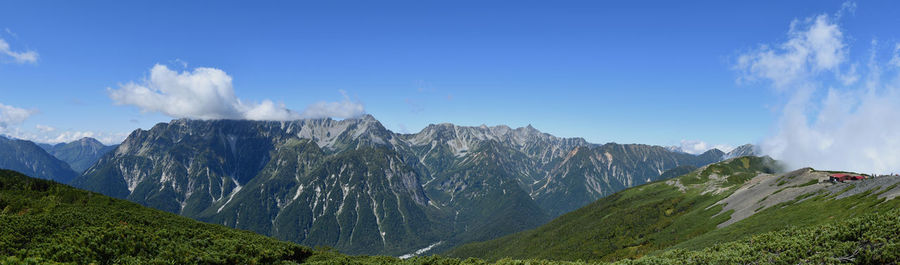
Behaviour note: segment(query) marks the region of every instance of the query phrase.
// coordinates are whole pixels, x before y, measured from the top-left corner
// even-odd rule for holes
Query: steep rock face
[[[429,243],[437,238],[426,212],[428,200],[419,182],[419,172],[408,164],[417,165],[396,152],[394,135],[370,117],[337,121],[329,119],[271,122],[221,120],[211,121],[177,120],[167,124],[160,124],[147,131],[137,130],[114,151],[104,157],[75,182],[76,186],[131,200],[141,204],[199,219],[254,231],[312,245],[330,245],[351,253],[398,253]]]
[[[106,155],[73,183],[77,187],[100,191],[111,196],[129,199],[151,207],[177,213],[184,211],[186,207],[188,212],[209,207],[212,202],[228,198],[234,191],[247,183],[268,161],[270,149],[285,137],[284,133],[267,129],[278,124],[243,121],[214,121],[210,122],[178,120],[168,124],[158,124],[148,131],[136,130],[113,152]],[[198,191],[206,191],[202,200]],[[198,197],[191,198],[196,193]]]
[[[446,123],[437,125],[431,124],[418,133],[405,136],[412,145],[418,146],[438,144],[445,144],[449,146],[453,155],[462,156],[469,150],[478,146],[480,142],[493,141],[517,149],[532,157],[536,157],[540,161],[545,163],[557,157],[563,156],[570,149],[576,146],[590,145],[583,138],[562,138],[543,133],[530,126],[513,129],[504,125],[489,127],[484,125],[477,127],[460,126]]]
[[[99,160],[101,156],[115,149],[118,145],[107,146],[93,138],[86,137],[75,141],[67,143],[60,143],[55,145],[45,144],[39,144],[42,148],[55,157],[69,164],[71,168],[77,172],[82,172]]]
[[[612,143],[604,145],[579,147],[572,150],[560,164],[550,171],[546,179],[537,183],[532,197],[552,216],[557,216],[579,208],[598,199],[629,187],[643,184],[658,180],[664,171],[683,165],[687,165],[696,167],[719,161],[722,155],[721,151],[714,149],[698,156],[670,151],[663,147],[633,144],[619,144]]]
[[[450,169],[436,173],[433,180],[428,182],[425,189],[437,208],[451,210],[452,237],[444,240],[445,244],[438,247],[435,251],[461,243],[492,239],[510,233],[534,227],[549,220],[547,215],[530,197],[522,182],[522,177],[536,174],[533,163],[529,164],[529,160],[526,155],[496,142],[489,141],[478,144],[464,158],[456,160]]]
[[[561,138],[540,132],[530,126],[514,129],[504,126],[465,127],[448,124],[430,125],[417,134],[395,134],[367,115],[360,118],[340,120],[320,119],[289,121],[177,120],[134,132],[115,150],[105,155],[73,183],[77,186],[201,220],[249,230],[309,245],[327,245],[352,254],[403,254],[440,242],[432,251],[438,251],[471,241],[487,240],[542,224],[550,218],[620,189],[656,179],[662,171],[684,164],[699,165],[711,157],[720,158],[722,153],[696,156],[645,145],[591,144],[580,138]]]
[[[322,245],[332,246],[351,253],[399,253],[437,240],[439,236],[429,215],[428,202],[415,171],[409,168],[395,152],[389,149],[367,147],[344,152],[333,156],[325,156],[318,146],[305,139],[297,139],[279,147],[275,155],[257,177],[245,186],[232,200],[217,204],[201,214],[201,219],[234,227],[246,229],[313,246]]]
[[[78,175],[72,170],[67,163],[58,159],[50,154],[33,142],[24,140],[12,139],[0,136],[0,168],[17,171],[32,177],[53,180],[62,183],[68,183]]]
[[[229,198],[258,174],[269,161],[274,149],[288,140],[303,136],[311,139],[325,151],[330,152],[351,146],[368,146],[385,143],[386,139],[380,137],[369,126],[381,127],[376,121],[367,119],[336,121],[328,119],[306,120],[291,122],[265,122],[226,120],[206,121],[187,120],[181,119],[168,124],[160,123],[148,131],[136,130],[113,152],[105,156],[94,166],[88,169],[74,184],[81,187],[104,190],[112,196],[123,197],[163,210],[179,213],[189,206],[188,212],[204,209],[219,201]],[[201,198],[191,199],[194,192],[200,190],[208,191]],[[110,177],[122,180],[112,183],[102,180]]]

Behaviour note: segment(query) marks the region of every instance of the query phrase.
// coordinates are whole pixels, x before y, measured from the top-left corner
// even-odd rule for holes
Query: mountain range
[[[538,228],[487,242],[466,245],[444,254],[456,256],[485,255],[487,259],[438,256],[399,258],[380,256],[347,256],[326,248],[313,249],[249,232],[201,222],[50,181],[32,178],[13,171],[0,169],[0,261],[11,264],[76,263],[83,264],[132,264],[155,263],[200,264],[440,264],[457,265],[482,264],[726,264],[767,263],[790,264],[804,263],[827,264],[835,263],[896,264],[900,224],[897,217],[900,176],[885,176],[844,183],[826,182],[829,172],[806,168],[786,173],[769,173],[778,170],[778,164],[765,157],[741,157],[703,167],[679,177],[629,188],[604,198]]]
[[[33,177],[53,180],[62,183],[68,183],[79,175],[72,170],[69,164],[51,155],[34,143],[26,140],[12,139],[0,135],[0,169],[8,169],[17,171]]]
[[[48,144],[37,144],[42,148],[55,157],[69,164],[73,170],[80,173],[92,165],[103,155],[119,146],[113,145],[108,146],[93,138],[85,137],[78,140],[67,143],[59,143],[54,145]]]
[[[543,133],[530,126],[515,129],[504,126],[459,126],[451,124],[432,124],[415,134],[398,134],[386,129],[371,115],[342,120],[316,119],[290,121],[202,120],[181,119],[132,132],[122,144],[102,157],[71,183],[76,186],[200,220],[248,230],[311,246],[331,246],[346,253],[399,255],[431,246],[431,253],[442,251],[463,243],[488,240],[541,225],[553,218],[626,188],[658,180],[665,171],[681,166],[699,167],[722,160],[727,154],[715,149],[699,155],[670,151],[663,147],[637,144],[592,144],[581,138],[562,138]]]

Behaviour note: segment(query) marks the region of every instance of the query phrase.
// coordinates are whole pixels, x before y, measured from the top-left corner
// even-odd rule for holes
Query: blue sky
[[[268,100],[300,113],[316,102],[358,103],[394,132],[415,132],[431,123],[449,122],[464,125],[529,125],[558,136],[583,137],[594,143],[614,142],[677,145],[686,139],[733,146],[760,141],[774,132],[786,96],[764,82],[735,82],[741,76],[735,69],[737,57],[760,46],[784,41],[792,20],[839,11],[844,1],[699,1],[687,3],[671,1],[388,1],[251,2],[241,3],[210,1],[15,1],[0,3],[0,36],[13,52],[35,51],[40,56],[33,62],[17,62],[10,56],[0,58],[0,103],[29,111],[27,119],[7,123],[5,130],[52,137],[63,132],[89,132],[113,142],[136,128],[145,128],[174,118],[156,111],[142,111],[139,106],[115,104],[110,92],[130,83],[143,84],[157,63],[176,73],[214,67],[231,77],[235,97],[254,104]],[[860,2],[855,10],[838,21],[854,57],[867,57],[873,38],[885,44],[900,41],[898,4],[891,1]],[[52,132],[38,130],[37,125],[55,127]]]

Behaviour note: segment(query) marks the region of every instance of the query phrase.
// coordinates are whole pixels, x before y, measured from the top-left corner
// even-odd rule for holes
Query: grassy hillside
[[[840,198],[842,191],[828,192],[818,187],[839,188],[797,177],[797,174],[809,174],[813,171],[776,176],[763,173],[773,173],[776,167],[769,158],[745,157],[711,165],[669,181],[651,183],[622,191],[576,211],[562,216],[541,227],[491,241],[468,244],[445,253],[455,257],[476,257],[494,260],[510,257],[519,259],[530,258],[561,260],[615,261],[665,253],[682,253],[686,250],[698,250],[772,231],[776,231],[790,227],[800,227],[825,224],[871,212],[882,212],[900,206],[900,200],[888,200],[880,194],[896,187],[876,187],[853,195]],[[777,189],[758,201],[761,206],[750,216],[739,221],[731,220],[735,210],[720,202],[742,189],[755,185],[765,186],[769,183]],[[766,206],[765,201],[769,196],[774,198],[797,190],[805,192],[805,188],[821,189]],[[735,222],[721,228],[726,221]],[[767,181],[757,183],[761,178]]]
[[[524,260],[504,259],[492,262],[472,258],[463,260],[433,256],[403,260],[385,257],[350,257],[334,253],[318,253],[306,261],[315,264],[440,264],[446,265],[481,264],[515,265],[532,264],[563,264],[567,265],[590,264],[619,264],[623,265],[654,264],[831,264],[845,263],[866,264],[897,264],[900,259],[900,208],[887,211],[870,212],[857,217],[839,220],[828,224],[800,227],[790,227],[772,232],[757,234],[741,240],[716,245],[698,250],[675,249],[636,259],[624,259],[613,263],[601,262],[578,262],[555,261],[532,259]]]
[[[832,264],[843,263],[866,264],[898,264],[900,260],[900,208],[870,212],[854,218],[844,219],[819,225],[801,227],[789,226],[777,231],[753,235],[742,240],[712,245],[707,248],[696,250],[674,249],[657,255],[644,257],[636,260],[623,260],[616,264],[790,264]]]
[[[252,233],[199,222],[172,214],[143,207],[134,203],[80,190],[53,182],[28,177],[12,171],[0,170],[0,247],[0,256],[13,256],[24,259],[35,258],[51,261],[85,264],[91,263],[108,264],[139,263],[191,263],[224,264],[286,263],[301,262],[314,253],[310,249],[294,244],[279,241]]]

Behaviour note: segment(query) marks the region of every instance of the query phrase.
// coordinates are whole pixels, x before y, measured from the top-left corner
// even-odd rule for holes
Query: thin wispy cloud
[[[416,114],[420,113],[424,111],[424,107],[416,101],[410,98],[405,98],[404,101],[408,106],[410,112]]]
[[[681,140],[679,148],[685,153],[694,154],[701,154],[705,152],[713,149],[717,149],[724,152],[728,152],[734,149],[734,147],[729,145],[721,144],[710,144],[704,141],[696,140]]]
[[[15,51],[11,48],[9,43],[4,39],[0,37],[0,62],[12,62],[21,64],[28,63],[34,64],[38,61],[39,55],[36,51],[30,50],[19,51]]]
[[[900,43],[899,43],[897,44],[896,44],[894,49],[892,58],[889,62],[889,64],[895,67],[900,67]]]
[[[300,115],[301,118],[324,118],[328,117],[343,118],[351,118],[360,116],[366,113],[364,105],[357,100],[352,100],[346,91],[342,90],[337,91],[342,95],[342,100],[333,102],[321,101],[309,105]]]
[[[833,23],[827,14],[817,16],[791,22],[787,42],[775,45],[761,45],[757,50],[743,54],[737,60],[736,69],[742,71],[739,81],[754,81],[762,79],[771,81],[778,90],[794,90],[796,86],[803,84],[815,75],[824,72],[833,72],[840,75],[838,66],[846,60],[847,52],[846,45],[843,41],[844,37],[837,24]]]
[[[87,137],[93,138],[103,143],[108,145],[121,143],[129,134],[123,132],[115,133],[91,131],[69,130],[60,130],[48,126],[48,128],[52,128],[54,130],[40,129],[36,131],[30,131],[17,127],[9,129],[3,134],[12,138],[32,141],[38,143],[47,143],[52,144],[72,142]]]
[[[201,67],[188,71],[176,72],[163,65],[157,64],[151,69],[149,78],[138,82],[131,82],[121,85],[116,89],[108,88],[109,97],[117,104],[135,106],[145,112],[158,112],[174,118],[217,119],[278,120],[292,120],[306,118],[322,118],[326,117],[345,118],[355,117],[365,113],[364,106],[358,102],[351,101],[345,92],[341,91],[344,100],[335,102],[318,102],[311,105],[302,112],[297,112],[288,108],[283,104],[267,100],[258,103],[245,101],[236,97],[231,77],[221,69]]]
[[[6,33],[14,38],[18,38],[18,35],[16,34],[8,28],[4,28],[4,30]]]
[[[41,124],[34,125],[34,130],[27,130],[22,128],[23,124],[40,111],[33,109],[28,109],[7,105],[0,103],[0,135],[4,135],[13,138],[27,140],[42,143],[54,143],[69,142],[86,137],[93,137],[106,144],[112,144],[119,143],[128,135],[125,133],[112,133],[88,131],[66,130],[60,130],[52,126]]]
[[[807,18],[797,19],[790,23],[787,40],[773,45],[763,45],[758,49],[741,55],[734,66],[741,72],[740,80],[764,81],[789,98],[783,106],[774,133],[761,143],[762,152],[796,167],[810,166],[825,169],[839,169],[866,172],[887,173],[900,171],[900,104],[900,66],[895,63],[897,48],[887,58],[878,52],[878,42],[873,40],[867,61],[860,62],[852,60],[846,34],[839,24],[839,19],[854,9],[856,4],[846,4],[834,15],[822,14]]]
[[[42,132],[47,133],[56,131],[56,128],[51,126],[39,124],[38,124],[34,127],[40,132]]]

